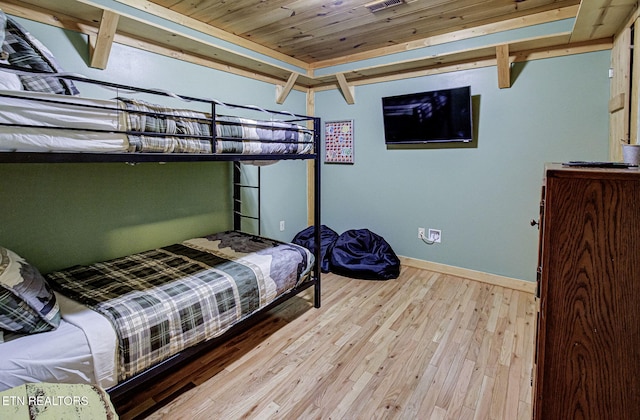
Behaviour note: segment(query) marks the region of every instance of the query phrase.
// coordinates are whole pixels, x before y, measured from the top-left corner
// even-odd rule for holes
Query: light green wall
[[[75,264],[87,263],[176,242],[187,238],[231,228],[231,164],[223,163],[201,163],[141,164],[134,166],[123,164],[0,164],[0,245],[14,250],[45,272]],[[17,18],[27,29],[50,49],[66,71],[79,73],[93,78],[136,86],[164,89],[181,94],[216,99],[229,103],[251,104],[270,109],[284,109],[304,114],[306,103],[305,94],[293,91],[283,106],[275,104],[275,89],[273,85],[186,63],[114,43],[106,71],[87,67],[88,49],[86,36]],[[263,208],[268,208],[262,233],[280,239],[291,239],[295,233],[306,226],[306,191],[304,185],[305,167],[303,162],[281,162],[263,169],[265,189],[275,191],[271,198],[264,196]],[[85,84],[77,84],[83,95],[109,98],[129,93],[93,88]],[[279,232],[279,220],[286,220],[286,231]],[[279,188],[276,183],[280,178],[288,183]],[[293,190],[288,199],[283,190]]]
[[[0,164],[0,189],[2,193],[0,204],[0,244],[22,255],[44,272],[74,264],[86,263],[110,258],[229,228],[228,210],[230,203],[228,191],[217,186],[230,183],[226,163],[206,163],[191,165],[183,163],[127,165],[126,164]]]
[[[537,229],[529,227],[529,220],[537,217],[543,162],[575,159],[604,160],[607,156],[609,78],[609,51],[520,63],[513,68],[514,82],[510,89],[497,89],[496,67],[356,87],[356,105],[347,105],[337,90],[316,93],[316,112],[324,121],[354,119],[356,136],[355,165],[323,165],[323,222],[338,231],[366,227],[384,236],[400,255],[533,281],[537,256]],[[0,244],[14,248],[44,270],[100,259],[230,227],[229,165],[222,163],[153,165],[130,166],[114,164],[74,165],[1,165]],[[115,44],[106,71],[87,68],[87,41],[85,36],[20,19],[23,24],[49,47],[68,70],[99,79],[174,91],[178,93],[305,113],[305,96],[294,90],[282,107],[274,104],[274,86]],[[474,100],[477,147],[439,149],[419,148],[387,150],[382,137],[381,98],[385,96],[471,84]],[[263,168],[263,234],[287,241],[306,224],[305,162],[283,162]],[[442,245],[427,246],[417,239],[417,227],[442,229]],[[285,232],[278,231],[279,220],[286,220]],[[100,91],[97,95],[110,98],[115,93]],[[94,90],[80,87],[86,94]]]
[[[514,67],[515,81],[510,89],[498,89],[496,68],[492,67],[356,87],[354,105],[347,105],[337,91],[327,91],[316,94],[316,109],[325,121],[351,119],[355,122],[355,165],[323,164],[323,222],[338,232],[355,228],[367,228],[383,236],[399,255],[526,280],[535,280],[538,231],[529,225],[530,219],[537,218],[544,162],[552,161],[583,160],[607,160],[608,151],[609,51],[534,61]],[[464,85],[470,85],[473,97],[476,131],[475,148],[429,148],[387,149],[384,144],[381,97]],[[442,244],[428,246],[417,239],[417,227],[442,229]]]

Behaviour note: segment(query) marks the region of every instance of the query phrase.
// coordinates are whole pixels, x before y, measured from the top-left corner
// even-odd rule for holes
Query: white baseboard
[[[417,259],[403,256],[399,256],[402,265],[423,269],[427,270],[466,278],[472,280],[513,289],[516,290],[534,294],[536,289],[536,283],[534,282],[497,275],[468,269]]]

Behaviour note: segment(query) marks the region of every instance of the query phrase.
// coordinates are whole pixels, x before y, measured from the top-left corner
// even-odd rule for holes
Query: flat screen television
[[[382,98],[385,143],[389,145],[398,144],[408,144],[439,142],[472,142],[472,127],[471,94],[469,86],[461,87],[387,97]]]

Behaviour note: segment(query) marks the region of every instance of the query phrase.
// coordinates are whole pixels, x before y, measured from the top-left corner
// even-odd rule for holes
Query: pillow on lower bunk
[[[38,270],[12,251],[0,246],[0,329],[21,333],[36,333],[54,329],[60,324],[60,312],[55,296],[43,277]]]

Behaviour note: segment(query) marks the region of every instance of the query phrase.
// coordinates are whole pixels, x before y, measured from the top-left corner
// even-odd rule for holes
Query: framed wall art
[[[354,127],[353,120],[344,120],[342,121],[329,121],[325,122],[325,163],[339,163],[354,164]]]

